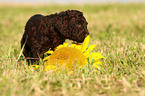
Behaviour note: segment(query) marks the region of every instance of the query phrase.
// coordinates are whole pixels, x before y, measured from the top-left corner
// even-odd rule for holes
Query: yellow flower
[[[45,64],[45,71],[56,70],[65,70],[70,71],[74,70],[79,67],[81,67],[87,64],[88,64],[87,58],[89,58],[89,62],[93,62],[93,66],[96,68],[100,69],[100,66],[98,66],[103,64],[99,61],[100,58],[104,58],[100,53],[94,52],[93,53],[93,49],[94,49],[96,45],[92,45],[88,46],[89,45],[89,41],[90,37],[88,36],[87,36],[84,41],[82,45],[73,44],[69,45],[71,44],[65,42],[62,44],[56,47],[55,51],[50,50],[45,53],[50,54],[52,54],[48,56],[43,59],[44,62],[45,60],[44,66]]]
[[[27,71],[32,71],[33,69],[33,71],[39,68],[39,65],[30,65],[28,69],[24,70],[26,71],[29,72]]]

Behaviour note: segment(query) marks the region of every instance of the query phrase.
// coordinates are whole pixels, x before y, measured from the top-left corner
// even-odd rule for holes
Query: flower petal
[[[48,56],[44,58],[43,61],[48,60],[50,56]]]
[[[89,34],[85,39],[83,43],[82,50],[83,53],[87,48],[89,43],[90,38]]]
[[[63,48],[63,45],[62,44],[58,46],[54,49],[56,50],[60,48]]]
[[[45,66],[44,72],[45,71],[49,71],[54,69],[58,67],[53,65],[52,65],[49,65]]]
[[[50,50],[44,53],[51,54],[55,51],[52,50]]]
[[[75,48],[76,46],[76,44],[71,44],[70,47]]]
[[[64,42],[63,45],[64,47],[68,47],[69,43]]]
[[[82,46],[83,45],[76,45],[75,48],[81,50]]]
[[[74,71],[69,71],[68,74],[72,74],[73,72]]]
[[[94,67],[98,69],[100,69],[100,66],[98,64],[94,64]]]
[[[103,56],[101,55],[103,54],[96,52],[93,53],[92,51],[91,56],[92,54],[92,59],[97,60],[101,58],[106,58]]]
[[[93,62],[95,63],[93,64],[98,64],[102,66],[104,65],[100,62],[102,61],[97,60]]]
[[[25,69],[26,72],[33,71],[34,71],[34,70],[39,68],[39,65],[30,65],[28,69]]]
[[[95,62],[93,63],[95,64],[93,64],[95,68],[100,69],[101,67],[102,66],[103,66],[101,62],[98,60]],[[101,65],[101,66],[100,67],[100,65]]]
[[[89,47],[84,54],[85,56],[89,56],[90,52],[94,49],[96,45],[90,45]]]
[[[33,65],[29,66],[29,68],[38,69],[39,67],[39,65]]]

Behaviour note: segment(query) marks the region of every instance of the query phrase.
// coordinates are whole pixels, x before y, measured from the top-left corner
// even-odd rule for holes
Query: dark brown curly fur
[[[68,10],[66,11],[61,12],[58,14],[53,14],[45,16],[38,14],[31,17],[28,21],[25,27],[25,31],[22,38],[21,43],[21,47],[25,44],[23,53],[25,57],[35,58],[42,57],[43,57],[44,52],[46,52],[49,48],[53,49],[60,44],[61,44],[67,39],[73,40],[79,42],[83,42],[84,39],[89,33],[87,29],[87,23],[85,17],[84,17],[82,12],[75,10]],[[35,59],[34,61],[36,61]]]

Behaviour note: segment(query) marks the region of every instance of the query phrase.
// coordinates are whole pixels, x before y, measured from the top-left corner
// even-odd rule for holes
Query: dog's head
[[[83,17],[83,13],[79,11],[75,10],[68,10],[64,12],[62,12],[58,14],[59,18],[58,22],[56,24],[56,29],[57,27],[60,32],[60,34],[64,36],[65,38],[70,39],[76,41],[80,43],[84,41],[85,37],[89,35],[88,29],[87,28],[87,24],[88,24],[84,16]]]

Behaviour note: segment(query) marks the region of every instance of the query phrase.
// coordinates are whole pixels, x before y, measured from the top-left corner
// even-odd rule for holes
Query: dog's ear
[[[63,15],[59,16],[57,21],[54,27],[55,30],[61,35],[62,35],[67,38],[69,37],[69,32],[68,34],[69,30],[68,31],[69,27],[68,29],[69,26],[68,19],[67,15]]]

